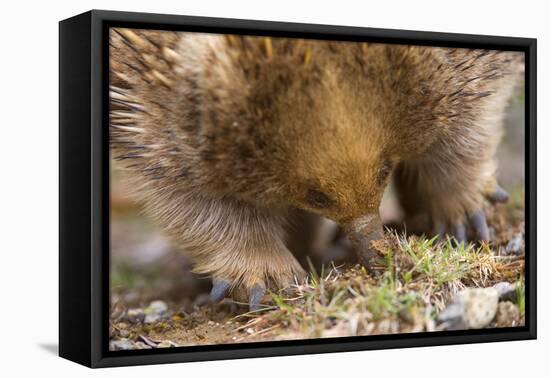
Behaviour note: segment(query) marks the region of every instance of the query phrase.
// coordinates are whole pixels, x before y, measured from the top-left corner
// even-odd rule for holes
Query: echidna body
[[[475,240],[489,238],[482,206],[486,197],[502,199],[503,195],[496,183],[494,154],[500,138],[503,112],[520,72],[520,54],[495,51],[292,39],[113,29],[110,36],[111,104],[111,144],[115,159],[123,161],[143,206],[188,254],[195,258],[197,272],[209,274],[214,280],[213,299],[219,299],[230,288],[235,295],[246,294],[255,308],[264,289],[284,288],[305,273],[287,247],[285,229],[297,211],[304,211],[337,221],[354,242],[363,257],[370,241],[382,230],[377,208],[391,175],[408,220],[428,219],[426,232],[448,232],[463,241],[468,230]]]

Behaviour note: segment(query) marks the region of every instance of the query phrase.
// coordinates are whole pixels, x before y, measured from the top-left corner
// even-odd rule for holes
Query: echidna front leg
[[[211,302],[217,302],[227,296],[231,296],[239,302],[248,300],[250,311],[254,311],[260,308],[261,301],[267,290],[276,291],[287,288],[295,282],[299,282],[305,277],[306,273],[296,259],[284,245],[280,237],[269,234],[263,235],[247,235],[248,241],[241,240],[241,245],[219,250],[209,256],[202,254],[196,260],[196,271],[206,273],[212,277],[213,285],[210,294]],[[228,247],[232,240],[227,240]]]
[[[210,198],[194,195],[180,196],[171,204],[163,202],[162,206],[172,210],[167,213],[168,218],[161,219],[184,250],[194,258],[196,272],[209,275],[213,280],[213,287],[210,294],[212,301],[219,301],[228,294],[240,302],[248,300],[251,310],[258,309],[264,293],[268,290],[277,290],[288,287],[297,280],[301,280],[305,275],[304,270],[284,244],[284,224],[286,214],[281,210],[261,209],[253,205],[229,198]],[[158,204],[151,205],[158,210]],[[182,210],[174,211],[175,207]]]
[[[498,186],[495,177],[494,140],[488,140],[468,138],[463,134],[447,140],[445,144],[434,145],[424,156],[400,163],[394,173],[394,183],[402,206],[406,214],[405,225],[409,231],[443,236],[447,234],[453,237],[459,242],[466,242],[469,238],[478,241],[489,241],[490,237],[484,209],[487,200],[494,203],[506,201],[508,197],[506,192]]]

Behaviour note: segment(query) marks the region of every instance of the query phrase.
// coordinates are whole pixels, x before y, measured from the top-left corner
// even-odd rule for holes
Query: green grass
[[[415,243],[411,243],[407,238],[401,238],[402,247],[405,251],[412,259],[415,264],[413,268],[406,272],[410,277],[414,273],[419,274],[435,282],[436,288],[440,288],[444,284],[448,282],[460,279],[466,275],[471,268],[467,254],[472,252],[473,248],[469,245],[466,248],[462,242],[456,249],[451,245],[453,241],[449,240],[440,248],[435,248],[434,244],[437,238],[428,239],[422,238]]]
[[[369,274],[364,267],[332,267],[319,273],[312,272],[308,281],[294,287],[291,294],[287,292],[271,293],[273,307],[258,315],[265,319],[268,325],[280,324],[279,331],[285,328],[284,337],[290,338],[297,334],[303,337],[322,337],[399,332],[409,332],[431,330],[438,312],[442,310],[455,293],[467,286],[487,287],[503,279],[502,269],[506,269],[506,275],[519,279],[523,269],[520,265],[506,265],[494,255],[488,245],[478,246],[457,244],[454,240],[448,239],[440,243],[434,238],[407,236],[389,235],[375,246],[379,253],[380,258],[373,268],[378,274]],[[521,297],[519,301],[520,311],[524,306]]]
[[[401,314],[408,314],[413,313],[421,304],[417,292],[400,292],[398,285],[398,281],[394,280],[394,275],[388,272],[380,282],[379,286],[370,287],[365,296],[367,304],[366,308],[372,315],[372,320],[380,320],[394,317]]]
[[[516,283],[517,304],[519,309],[520,316],[524,317],[525,313],[525,293],[524,280],[522,276]]]

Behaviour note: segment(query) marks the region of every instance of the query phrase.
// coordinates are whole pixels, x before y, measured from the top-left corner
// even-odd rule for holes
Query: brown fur
[[[502,113],[519,71],[520,54],[495,51],[255,37],[245,37],[116,29],[111,31],[111,143],[115,159],[122,160],[134,181],[137,194],[146,209],[196,261],[196,271],[232,281],[235,287],[285,286],[305,273],[285,245],[285,227],[298,208],[336,221],[354,237],[366,238],[379,228],[378,208],[391,171],[407,216],[426,215],[433,226],[443,223],[451,227],[482,207],[483,197],[496,186],[494,155],[499,140]]]

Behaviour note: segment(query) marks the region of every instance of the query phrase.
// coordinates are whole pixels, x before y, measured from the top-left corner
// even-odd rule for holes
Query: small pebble
[[[121,350],[130,350],[135,349],[135,343],[130,340],[126,339],[119,339],[121,340],[116,340],[110,341],[109,345],[109,349],[112,350],[116,351]]]
[[[499,326],[512,326],[516,324],[519,319],[520,314],[518,306],[513,303],[509,301],[499,302],[496,318],[496,321]]]
[[[516,285],[513,284],[508,282],[503,281],[498,283],[493,286],[497,291],[499,295],[499,300],[502,301],[508,301],[517,302],[517,290]]]
[[[151,302],[148,308],[149,309],[154,313],[160,314],[165,313],[168,309],[168,308],[167,304],[163,301],[159,300],[154,300],[156,301]]]
[[[128,309],[126,316],[127,320],[131,322],[132,323],[139,323],[143,322],[145,318],[145,314],[143,310],[142,309],[132,308],[133,309]]]
[[[139,341],[135,343],[135,348],[138,349],[152,349],[152,347],[140,341]]]
[[[157,348],[168,348],[172,347],[172,344],[170,342],[164,341],[157,344]]]
[[[506,254],[511,255],[521,255],[524,249],[524,242],[522,233],[518,233],[509,241],[506,247]]]
[[[147,324],[150,324],[158,322],[164,319],[168,316],[167,312],[168,308],[167,304],[163,301],[159,300],[154,300],[156,301],[151,302],[149,306],[144,310],[145,316],[144,322]]]

